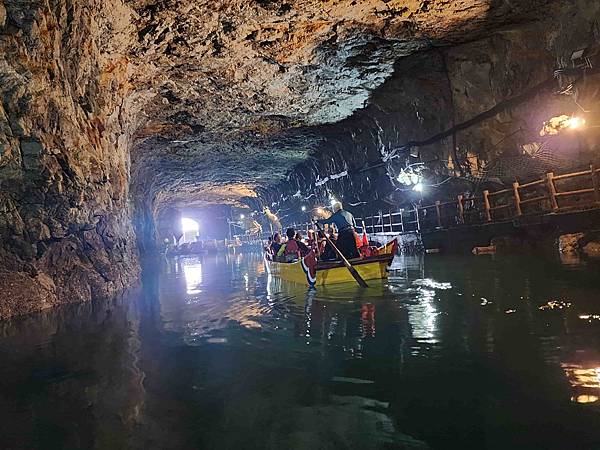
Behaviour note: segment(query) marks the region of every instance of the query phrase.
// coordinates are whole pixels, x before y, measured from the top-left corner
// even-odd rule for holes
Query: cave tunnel
[[[600,448],[600,353],[600,262],[600,2],[591,0],[222,0],[193,2],[185,0],[0,0],[0,372],[1,448],[274,448],[533,449]]]

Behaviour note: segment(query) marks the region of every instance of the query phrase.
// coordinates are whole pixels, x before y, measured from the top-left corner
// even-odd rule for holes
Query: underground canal
[[[0,449],[42,449],[600,449],[600,3],[592,0],[302,0],[181,0],[0,0]]]

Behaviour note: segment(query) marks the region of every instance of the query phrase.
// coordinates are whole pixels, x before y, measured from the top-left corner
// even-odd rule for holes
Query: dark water
[[[351,286],[310,293],[270,280],[258,255],[236,255],[183,260],[146,273],[143,291],[127,300],[105,305],[86,305],[64,308],[14,323],[0,325],[0,449],[347,449],[600,449],[600,270],[597,264],[522,258],[433,256],[398,261],[394,278],[363,291]]]

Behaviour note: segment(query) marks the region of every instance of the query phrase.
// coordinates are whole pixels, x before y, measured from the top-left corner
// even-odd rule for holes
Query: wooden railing
[[[589,170],[559,175],[549,172],[542,179],[522,184],[517,181],[513,183],[512,187],[492,192],[485,190],[480,198],[475,197],[467,198],[459,195],[456,201],[435,204],[419,208],[426,216],[429,211],[433,211],[433,218],[426,222],[421,218],[422,229],[443,228],[464,224],[472,224],[506,220],[521,216],[579,210],[600,207],[600,169],[591,164]]]
[[[448,228],[464,225],[480,224],[513,219],[520,216],[581,210],[600,207],[600,169],[591,164],[589,170],[557,175],[551,171],[539,180],[521,184],[516,180],[510,188],[491,192],[486,190],[479,196],[466,197],[460,194],[456,200],[443,202],[439,201],[431,205],[422,206],[363,217],[356,217],[357,226],[361,229],[363,222],[367,233],[406,233]],[[311,227],[310,223],[293,224],[294,228],[305,230]]]

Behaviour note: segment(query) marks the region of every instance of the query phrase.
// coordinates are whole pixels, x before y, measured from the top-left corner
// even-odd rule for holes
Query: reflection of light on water
[[[273,294],[272,289],[273,278],[271,274],[269,273],[267,277],[266,292],[267,290],[267,299],[269,300],[271,299]]]
[[[423,278],[425,279],[414,280],[413,285],[427,288],[443,290],[451,289],[452,287],[451,283],[445,282],[438,282],[432,279],[428,278]]]
[[[590,368],[583,368],[582,366],[563,363],[561,366],[565,372],[570,383],[573,387],[594,388],[600,388],[600,367]]]
[[[596,314],[581,314],[583,315],[578,315],[579,319],[589,321],[589,322],[596,321],[600,320],[600,315]]]
[[[198,264],[186,264],[183,266],[186,283],[186,290],[187,294],[197,294],[202,291],[198,288],[202,282],[202,268],[201,264],[197,263]]]
[[[336,314],[331,317],[330,325],[329,323],[329,329],[327,333],[327,340],[331,340],[336,333],[336,330],[338,326],[338,315]]]
[[[438,312],[435,307],[435,299],[436,293],[434,289],[451,289],[450,283],[439,283],[430,279],[422,279],[413,281],[413,285],[419,286],[416,290],[416,299],[419,303],[408,306],[408,318],[412,328],[414,338],[427,343],[437,343],[439,339],[436,339],[437,329],[437,320]]]
[[[538,309],[543,311],[546,310],[552,310],[565,309],[570,307],[572,303],[559,300],[549,300],[546,304],[539,306]]]
[[[572,397],[571,396],[571,401],[583,404],[589,403],[593,403],[597,401],[598,401],[598,396],[592,395],[580,395]]]

